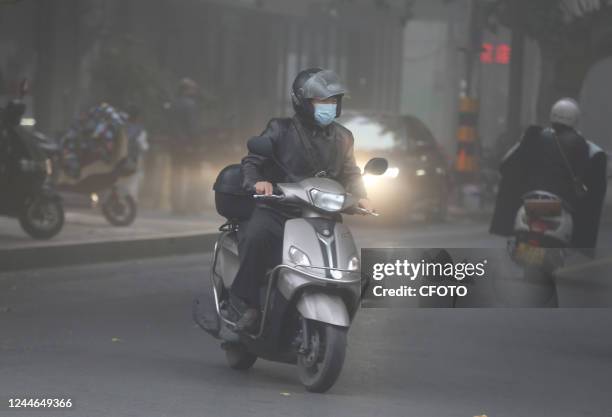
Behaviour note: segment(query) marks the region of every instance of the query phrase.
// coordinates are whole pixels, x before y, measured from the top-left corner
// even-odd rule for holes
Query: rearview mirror
[[[271,141],[268,137],[256,136],[248,140],[247,145],[249,152],[262,156],[270,158],[274,157],[274,153],[273,146]]]
[[[384,158],[371,158],[367,163],[364,168],[364,174],[375,175],[382,175],[387,171],[388,167],[388,161]]]

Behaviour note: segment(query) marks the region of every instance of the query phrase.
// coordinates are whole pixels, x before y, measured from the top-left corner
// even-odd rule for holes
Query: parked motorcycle
[[[131,225],[137,216],[138,208],[136,200],[119,183],[120,179],[135,174],[136,164],[126,156],[128,151],[128,138],[122,128],[118,134],[116,156],[110,161],[95,161],[82,168],[75,169],[75,164],[79,165],[78,154],[74,149],[76,140],[72,137],[73,143],[63,137],[58,140],[35,131],[30,132],[47,155],[53,167],[52,181],[56,189],[64,194],[66,201],[76,200],[79,206],[83,205],[93,208],[100,208],[104,217],[111,225],[122,227]],[[80,171],[78,175],[73,175],[76,170]]]
[[[278,184],[274,195],[240,195],[242,177],[240,165],[232,165],[222,171],[215,186],[217,210],[229,220],[220,229],[221,233],[215,245],[211,270],[212,296],[208,299],[195,299],[194,319],[204,330],[221,340],[229,366],[235,369],[249,369],[259,357],[278,362],[297,364],[298,377],[307,390],[314,392],[325,392],[334,384],[340,373],[345,356],[348,329],[360,303],[362,286],[359,253],[349,229],[341,220],[341,214],[377,214],[358,207],[357,202],[338,182],[328,178],[308,178],[298,182]],[[270,200],[276,204],[301,209],[301,216],[286,221],[284,230],[282,263],[268,271],[262,290],[263,309],[258,330],[253,334],[240,334],[233,331],[241,312],[229,302],[229,291],[239,266],[238,235],[241,220],[248,216],[253,206],[253,199]],[[264,137],[250,139],[248,146],[251,152],[273,158],[270,144]],[[364,170],[368,175],[382,175],[389,165],[385,159],[375,158],[368,162]]]
[[[21,121],[26,109],[25,105],[22,100],[27,91],[27,82],[23,81],[20,88],[20,98],[11,100],[2,111],[0,118],[0,190],[2,194],[0,206],[0,214],[17,218],[23,230],[32,237],[38,239],[48,239],[58,234],[62,229],[64,222],[64,212],[62,202],[60,197],[51,185],[52,164],[46,156],[45,151],[31,133],[21,127]]]

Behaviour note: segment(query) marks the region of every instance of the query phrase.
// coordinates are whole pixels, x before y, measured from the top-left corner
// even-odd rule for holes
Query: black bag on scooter
[[[213,189],[215,192],[215,204],[217,212],[222,216],[231,221],[241,221],[249,219],[254,209],[254,200],[251,194],[244,190],[243,185],[243,176],[241,164],[234,164],[226,167],[220,172],[214,184]]]

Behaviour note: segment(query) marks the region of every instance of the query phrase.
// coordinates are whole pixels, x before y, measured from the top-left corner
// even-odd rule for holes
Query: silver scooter
[[[238,241],[238,225],[229,220],[222,228],[214,249],[211,276],[214,310],[214,315],[209,309],[207,317],[205,301],[195,299],[194,319],[205,330],[221,340],[230,367],[237,369],[249,369],[258,357],[277,362],[297,364],[299,379],[308,391],[325,392],[334,384],[339,375],[344,362],[348,329],[360,303],[363,283],[361,278],[359,252],[349,229],[341,220],[341,214],[377,214],[358,207],[357,202],[338,182],[328,178],[315,177],[292,183],[277,184],[275,196],[254,195],[255,199],[272,200],[277,204],[301,209],[301,217],[287,220],[284,227],[282,263],[268,271],[262,289],[262,311],[258,329],[252,334],[239,334],[233,331],[240,314],[230,301],[229,291],[239,266]],[[260,137],[249,140],[249,151],[273,158],[272,146]],[[384,158],[374,158],[364,167],[364,174],[381,175],[387,170],[388,164]],[[204,308],[204,314],[198,314],[198,308]]]

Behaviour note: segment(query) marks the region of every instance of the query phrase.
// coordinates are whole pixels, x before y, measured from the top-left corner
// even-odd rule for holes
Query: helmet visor
[[[304,83],[303,90],[303,97],[307,99],[326,99],[338,95],[342,95],[346,93],[346,89],[342,84],[337,74],[330,70],[324,70],[315,74]]]

